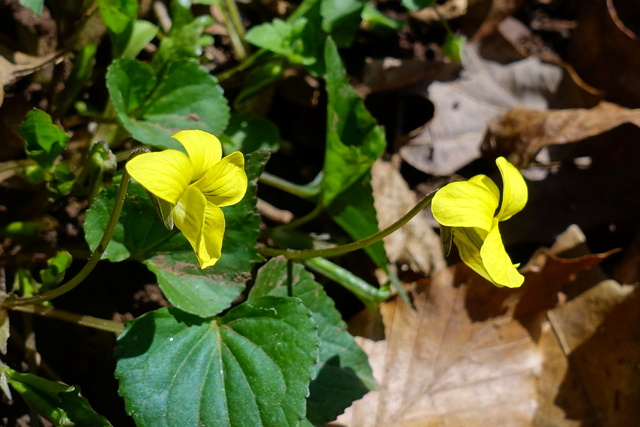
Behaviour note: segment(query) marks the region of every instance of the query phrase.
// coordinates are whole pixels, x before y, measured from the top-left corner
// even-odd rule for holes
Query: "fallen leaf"
[[[476,159],[480,157],[480,149],[488,121],[505,113],[516,106],[526,106],[533,109],[545,110],[548,105],[548,98],[559,89],[564,72],[561,67],[544,63],[536,57],[531,57],[505,65],[484,59],[478,54],[478,44],[469,44],[464,51],[461,75],[457,80],[445,82],[428,82],[415,86],[415,91],[429,98],[435,106],[435,114],[428,126],[408,143],[400,149],[400,154],[405,161],[414,167],[429,174],[442,176],[449,175]]]
[[[427,275],[446,267],[446,263],[441,248],[439,237],[422,214],[418,214],[401,228],[384,239],[384,243],[388,258],[393,263],[407,264],[411,270]],[[398,169],[392,162],[388,162],[378,159],[372,167],[372,183],[375,208],[378,214],[378,221],[380,229],[384,229],[392,224],[414,207],[417,202],[415,194],[411,191]]]
[[[498,315],[482,322],[472,320],[464,306],[470,284],[460,281],[460,265],[436,273],[432,280],[419,281],[413,294],[415,311],[398,298],[382,305],[381,309],[386,331],[386,340],[377,342],[362,338],[359,342],[368,354],[380,389],[369,393],[338,418],[337,425],[362,426],[443,426],[530,425],[536,406],[536,380],[541,364],[541,357],[525,328],[507,315]],[[475,275],[468,275],[469,280],[484,280]]]
[[[30,74],[52,63],[60,58],[62,52],[56,52],[43,56],[37,57],[14,51],[0,45],[0,104],[1,106],[4,98],[4,86],[9,84],[19,78]]]
[[[492,156],[507,155],[510,162],[522,169],[527,168],[542,148],[551,145],[577,142],[602,133],[626,123],[632,123],[640,128],[640,109],[629,109],[607,102],[603,102],[592,109],[573,109],[540,111],[519,107],[514,108],[504,115],[489,121],[488,130],[481,150]]]

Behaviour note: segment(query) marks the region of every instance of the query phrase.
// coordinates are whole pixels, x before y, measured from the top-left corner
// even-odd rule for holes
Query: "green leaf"
[[[380,35],[387,35],[399,30],[406,25],[406,21],[392,18],[383,13],[379,10],[371,3],[367,3],[362,12],[362,19],[365,23],[368,30]]]
[[[73,260],[72,255],[66,251],[60,251],[53,257],[47,260],[48,268],[40,270],[41,282],[45,288],[49,288],[61,282],[64,278],[66,270],[70,267]]]
[[[328,95],[327,118],[327,135],[322,198],[320,198],[324,207],[329,207],[336,197],[360,180],[370,169],[375,160],[381,155],[386,146],[385,135],[383,130],[367,110],[362,100],[355,92],[349,83],[341,60],[335,44],[330,39],[325,43],[326,83],[326,88]]]
[[[379,231],[377,216],[373,198],[373,190],[370,183],[370,172],[367,172],[360,182],[355,183],[349,188],[338,196],[327,209],[327,212],[335,222],[339,225],[355,240],[359,240],[375,233]],[[372,245],[365,247],[365,251],[379,268],[386,270],[388,263],[385,249],[382,241],[378,241]]]
[[[248,153],[261,150],[267,150],[273,152],[278,151],[281,139],[278,128],[272,121],[257,115],[232,114],[227,128],[224,133],[226,137],[221,140],[225,148],[225,152],[240,151],[244,153]]]
[[[198,58],[202,53],[202,47],[213,43],[213,37],[209,35],[203,34],[205,29],[213,24],[213,20],[210,16],[204,15],[198,17],[185,25],[179,26],[174,23],[168,35],[163,38],[153,60],[153,68],[158,69],[169,60],[174,60],[186,58]]]
[[[320,53],[319,49],[322,45],[318,42],[323,40],[324,36],[317,26],[304,17],[288,22],[276,18],[271,22],[255,26],[248,31],[245,38],[248,42],[260,47],[285,56],[291,63],[302,65],[311,65],[315,63]]]
[[[402,0],[402,5],[409,10],[415,12],[430,6],[434,3],[435,0]]]
[[[19,132],[25,141],[26,145],[25,147],[26,153],[42,167],[47,168],[51,167],[58,156],[64,149],[70,137],[61,129],[57,126],[53,124],[51,117],[45,112],[39,109],[33,109],[28,112],[19,128]]]
[[[19,0],[19,3],[30,10],[38,17],[40,17],[42,13],[44,2],[44,0]]]
[[[312,274],[306,271],[302,265],[294,264],[291,271],[291,296],[297,297],[311,312],[313,319],[318,326],[319,340],[319,363],[315,366],[314,378],[310,386],[310,394],[307,400],[307,419],[315,425],[321,425],[334,419],[355,401],[372,389],[376,388],[376,383],[366,356],[347,331],[347,327],[334,305],[333,300],[326,295],[321,285],[315,282]],[[287,296],[288,284],[287,261],[282,258],[274,258],[259,270],[255,284],[250,293],[248,302],[267,296]]]
[[[188,129],[199,129],[215,134],[221,134],[226,127],[229,119],[229,108],[217,80],[196,62],[184,59],[168,62],[156,75],[150,67],[141,62],[123,59],[112,62],[107,73],[107,87],[119,120],[135,139],[145,144],[160,148],[182,149],[181,145],[170,136],[179,130]]]
[[[122,57],[131,39],[133,33],[138,11],[138,0],[98,0],[98,4],[101,16],[110,34],[113,48],[113,55],[116,59]]]
[[[34,375],[19,373],[7,367],[1,367],[9,383],[24,399],[28,404],[49,421],[55,425],[64,425],[93,426],[98,427],[111,425],[106,418],[94,412],[86,399],[81,395],[78,387],[70,386],[44,379]]]
[[[157,217],[156,211],[145,190],[135,182],[131,183],[121,216],[104,256],[112,261],[122,261],[129,258],[141,260],[157,277],[159,285],[170,302],[184,311],[203,316],[214,315],[227,308],[243,290],[257,255],[255,245],[258,239],[260,218],[256,211],[257,180],[269,157],[269,152],[256,152],[245,156],[245,169],[250,182],[245,196],[239,204],[222,208],[225,215],[226,225],[221,258],[213,267],[203,270],[199,269],[196,257],[189,243],[179,231],[169,232]],[[114,186],[100,195],[86,214],[85,237],[92,250],[97,247],[110,216],[117,190]]]
[[[449,32],[442,47],[442,51],[443,55],[453,61],[460,62],[462,61],[462,54],[466,41],[465,36],[457,36]]]
[[[118,344],[116,376],[120,382],[119,391],[125,400],[126,408],[138,425],[158,427],[192,425],[239,426],[295,426],[303,418],[305,411],[305,400],[317,355],[318,337],[315,325],[308,310],[295,298],[264,297],[252,299],[229,311],[225,316],[215,319],[204,319],[173,309],[161,309],[147,314],[129,323]]]
[[[158,27],[150,22],[143,20],[136,20],[133,25],[132,32],[130,37],[123,51],[121,57],[129,59],[134,59],[151,40],[153,40],[158,32]]]
[[[360,25],[362,12],[367,1],[363,0],[322,0],[320,8],[320,12],[322,16],[322,29],[332,37],[336,45],[340,47],[346,47],[350,46]]]

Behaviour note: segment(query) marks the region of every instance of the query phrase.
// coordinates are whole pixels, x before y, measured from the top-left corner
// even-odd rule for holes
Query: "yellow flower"
[[[244,170],[244,157],[239,151],[222,158],[221,142],[214,136],[201,130],[185,130],[174,134],[173,138],[179,141],[185,149],[187,154],[181,151],[169,149],[159,152],[141,154],[130,160],[126,165],[126,169],[133,178],[151,193],[158,198],[165,225],[172,229],[174,223],[192,245],[202,269],[214,265],[220,257],[225,226],[225,219],[221,207],[236,204],[244,197],[248,184],[247,176]]]
[[[528,197],[527,186],[520,172],[504,158],[500,157],[496,161],[502,176],[503,186],[502,202],[500,204],[500,192],[495,183],[485,175],[477,175],[467,181],[450,183],[437,192],[432,201],[432,212],[435,219],[444,226],[450,227],[453,234],[453,240],[457,247],[462,261],[479,274],[497,286],[520,287],[525,279],[517,270],[518,265],[514,265],[504,247],[498,226],[500,221],[505,221],[524,208]]]

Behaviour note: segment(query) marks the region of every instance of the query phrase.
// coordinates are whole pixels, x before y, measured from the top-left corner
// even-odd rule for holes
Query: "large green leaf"
[[[366,355],[355,342],[353,338],[347,331],[347,327],[335,307],[332,299],[328,297],[320,285],[314,279],[312,274],[306,271],[302,265],[297,264],[292,266],[290,284],[287,269],[287,261],[282,258],[276,258],[271,260],[259,270],[255,284],[249,295],[249,301],[268,295],[277,296],[288,296],[288,285],[291,284],[291,296],[299,298],[310,311],[318,327],[320,343],[319,348],[319,362],[316,367],[307,402],[307,419],[315,425],[321,425],[334,419],[354,402],[376,386]]]
[[[128,132],[139,141],[158,148],[182,149],[180,144],[170,136],[181,129],[200,129],[215,134],[221,134],[226,127],[229,119],[229,108],[221,88],[214,77],[192,60],[184,59],[169,62],[160,69],[157,76],[151,68],[144,63],[134,60],[120,59],[112,63],[107,72],[107,87],[119,120]]]
[[[131,182],[123,210],[111,241],[103,257],[114,261],[120,261],[130,258],[141,260],[157,277],[159,285],[171,303],[185,311],[202,316],[214,315],[227,308],[241,294],[257,255],[255,247],[259,233],[259,216],[256,212],[256,202],[257,180],[269,156],[269,152],[256,152],[245,156],[245,167],[250,183],[244,198],[239,204],[223,208],[226,224],[221,258],[214,266],[204,270],[199,269],[196,257],[189,243],[177,229],[170,233],[157,217],[155,209],[145,190],[135,182]],[[116,189],[112,188],[99,196],[87,212],[85,231],[86,239],[92,249],[96,248],[106,227],[114,201]]]
[[[305,415],[305,400],[317,355],[318,337],[316,327],[307,308],[296,298],[264,297],[250,300],[229,311],[225,316],[215,319],[204,319],[173,309],[161,309],[147,314],[129,323],[119,339],[116,374],[120,382],[119,393],[125,398],[126,408],[138,425],[159,427],[170,426],[296,426]]]
[[[325,44],[326,82],[326,88],[328,95],[327,118],[327,135],[325,160],[323,168],[324,176],[323,182],[322,203],[325,207],[330,206],[334,199],[361,179],[370,170],[372,165],[385,149],[386,144],[384,131],[376,122],[364,105],[362,99],[358,96],[350,85],[336,46],[330,38]]]
[[[90,426],[101,427],[111,426],[108,420],[102,416],[94,412],[87,400],[81,395],[78,386],[69,386],[30,374],[20,373],[7,367],[0,366],[0,369],[10,384],[29,404],[39,414],[55,425],[74,426]]]
[[[224,147],[227,152],[238,151],[245,153],[261,150],[266,150],[274,152],[278,151],[281,139],[277,126],[271,121],[258,115],[236,114],[232,114],[227,128],[225,131],[226,138],[221,139]]]

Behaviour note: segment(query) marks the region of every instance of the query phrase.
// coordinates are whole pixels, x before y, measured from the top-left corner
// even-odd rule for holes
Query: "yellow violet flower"
[[[159,199],[161,210],[163,206],[168,206],[167,213],[163,212],[163,219],[168,227],[172,228],[174,224],[182,232],[194,249],[202,269],[214,265],[220,257],[225,226],[224,214],[220,208],[238,203],[244,196],[249,182],[244,169],[244,158],[241,152],[234,152],[223,158],[221,143],[215,136],[201,130],[185,130],[174,134],[173,138],[179,141],[185,149],[187,154],[177,150],[169,149],[159,152],[140,154],[129,161],[126,165],[127,172],[139,183]]]
[[[517,270],[518,265],[514,265],[504,247],[498,226],[499,222],[507,220],[524,208],[528,197],[527,186],[520,172],[504,158],[500,157],[496,161],[502,177],[503,185],[502,201],[500,204],[500,191],[494,182],[485,175],[477,175],[467,181],[451,183],[438,190],[432,201],[432,212],[435,219],[441,224],[451,228],[453,240],[457,247],[462,261],[479,274],[497,286],[520,287],[525,279]]]

